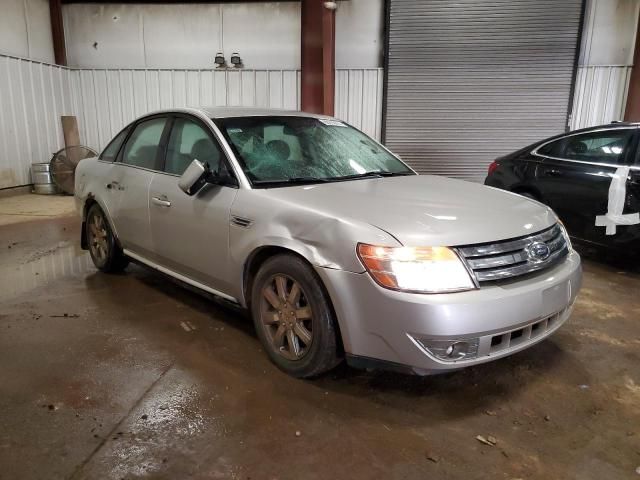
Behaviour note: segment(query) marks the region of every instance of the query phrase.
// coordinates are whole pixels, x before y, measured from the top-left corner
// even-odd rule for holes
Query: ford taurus
[[[384,147],[345,122],[326,116],[287,111],[217,108],[162,111],[143,116],[120,131],[97,158],[83,160],[77,167],[75,197],[82,220],[81,243],[102,272],[121,271],[131,259],[250,310],[259,338],[274,364],[295,377],[311,377],[333,368],[344,357],[353,366],[397,369],[422,374],[443,372],[504,357],[545,339],[566,322],[581,284],[580,259],[553,211],[540,203],[509,192],[443,177],[419,175]]]

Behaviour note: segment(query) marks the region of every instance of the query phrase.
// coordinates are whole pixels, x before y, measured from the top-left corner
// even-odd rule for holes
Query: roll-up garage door
[[[455,0],[389,0],[386,78],[385,144],[421,173],[438,174],[482,182],[488,164],[494,159],[545,137],[565,131],[567,120],[579,37],[582,6],[582,0]]]

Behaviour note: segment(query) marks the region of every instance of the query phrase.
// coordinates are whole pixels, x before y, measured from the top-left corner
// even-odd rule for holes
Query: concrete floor
[[[139,266],[131,266],[125,275],[109,276],[96,272],[85,252],[78,249],[79,219],[64,215],[56,218],[36,217],[0,227],[0,479],[193,478],[232,479],[486,479],[640,479],[640,273],[586,260],[584,286],[571,320],[552,338],[511,358],[447,375],[426,378],[358,371],[343,366],[314,382],[295,380],[278,371],[263,354],[248,319]],[[51,197],[31,197],[36,213]],[[495,446],[484,445],[476,437],[495,437]]]

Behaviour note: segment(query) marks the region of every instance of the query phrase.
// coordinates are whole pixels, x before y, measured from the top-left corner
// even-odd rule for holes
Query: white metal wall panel
[[[129,122],[143,114],[163,108],[210,105],[227,106],[252,106],[270,108],[300,109],[300,72],[295,70],[208,70],[71,69],[0,55],[0,188],[30,184],[29,170],[32,163],[49,161],[52,153],[63,147],[60,115],[77,115],[82,143],[100,151],[116,133]],[[350,123],[376,138],[380,137],[382,103],[383,69],[336,70],[336,116]]]
[[[73,98],[71,83],[71,72],[67,69],[43,63],[7,56],[0,55],[0,188],[31,184],[30,167],[32,163],[45,162],[49,161],[53,153],[63,146],[63,140],[59,116],[75,114],[77,110]]]
[[[587,127],[623,119],[632,65],[640,2],[632,0],[587,0],[586,4],[584,26],[580,56],[580,63],[575,84],[574,101],[571,122],[571,129]]]
[[[71,71],[79,76],[79,95],[81,118],[81,136],[84,143],[99,150],[125,125],[142,114],[161,109],[178,107],[219,106],[255,106],[271,108],[299,109],[299,72],[295,70],[141,70],[80,70]]]
[[[581,0],[494,0],[490,1],[462,0],[451,2],[443,0],[390,0],[390,18],[385,142],[420,172],[446,175],[481,182],[491,160],[541,138],[565,131],[581,15]]]
[[[362,130],[370,136],[379,140],[381,132],[382,102],[382,96],[384,76],[382,68],[373,68],[369,69],[336,69],[335,107],[335,116]]]
[[[632,66],[622,65],[624,66],[582,66],[578,68],[571,122],[571,129],[576,129],[608,123],[615,120],[623,120]]]

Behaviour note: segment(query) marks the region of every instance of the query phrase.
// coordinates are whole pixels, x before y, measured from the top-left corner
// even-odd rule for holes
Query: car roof
[[[300,116],[318,118],[328,118],[328,116],[293,110],[269,108],[239,107],[200,107],[199,110],[210,118],[225,118],[236,117],[259,116]]]

